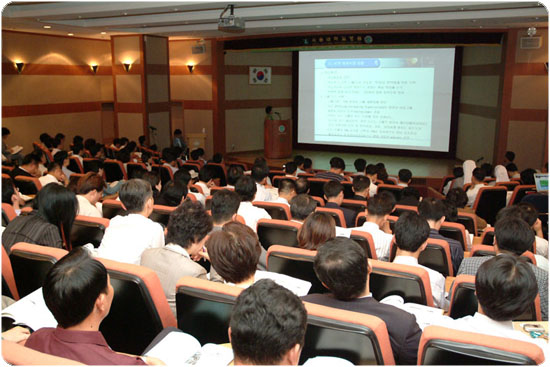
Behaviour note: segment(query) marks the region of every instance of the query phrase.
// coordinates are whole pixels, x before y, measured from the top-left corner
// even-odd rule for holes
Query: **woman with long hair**
[[[320,212],[312,212],[305,220],[302,226],[298,232],[298,243],[300,248],[311,250],[315,250],[327,241],[336,237],[335,232],[335,221],[329,214]]]

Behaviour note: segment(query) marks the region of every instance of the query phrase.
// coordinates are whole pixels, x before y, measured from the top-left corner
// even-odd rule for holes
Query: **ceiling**
[[[271,34],[348,30],[441,29],[495,29],[539,27],[548,27],[548,12],[541,3],[520,1],[496,1],[474,2],[469,1],[433,2],[410,1],[396,2],[361,2],[357,1],[315,2],[296,1],[288,2],[252,2],[248,1],[220,2],[199,1],[179,2],[140,2],[136,1],[104,2],[12,2],[5,7],[2,14],[2,29],[73,36],[91,38],[108,39],[111,35],[130,34],[152,34],[168,36],[172,39],[229,38]],[[226,33],[218,31],[217,22],[227,4],[235,4],[235,16],[243,18],[246,22],[245,33]]]

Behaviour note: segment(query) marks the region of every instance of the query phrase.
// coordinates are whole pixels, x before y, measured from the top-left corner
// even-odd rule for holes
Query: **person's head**
[[[509,175],[510,176],[517,173],[518,171],[518,169],[515,163],[507,163],[505,167]]]
[[[40,134],[39,139],[42,144],[46,145],[47,142],[49,145],[52,138],[49,134],[44,132],[45,133]]]
[[[288,201],[290,201],[295,195],[296,197],[296,185],[293,179],[281,179],[279,182],[278,193],[280,197],[284,198]]]
[[[483,181],[485,177],[485,170],[479,167],[477,168],[475,168],[472,172],[472,183],[474,184],[478,184],[483,183]]]
[[[424,248],[430,232],[430,228],[425,219],[421,218],[417,213],[411,212],[402,213],[395,225],[394,232],[396,245],[400,250],[412,253],[419,253]]]
[[[62,143],[63,143],[65,139],[65,135],[62,133],[58,133],[55,135],[55,139],[59,139],[61,142]]]
[[[324,184],[323,187],[324,194],[327,200],[336,202],[340,205],[344,197],[344,189],[342,184],[336,181],[329,181]]]
[[[388,179],[388,175],[387,171],[385,167],[380,167],[376,166],[378,167],[377,178],[383,181],[389,180]]]
[[[227,184],[234,186],[239,178],[244,175],[244,171],[242,166],[240,165],[231,165],[228,170],[227,173]]]
[[[150,184],[153,191],[161,192],[162,187],[160,175],[158,172],[151,171],[147,171],[142,175],[141,179],[144,180]]]
[[[485,177],[492,177],[494,172],[494,168],[493,165],[487,162],[481,165],[480,169],[484,171]]]
[[[162,151],[162,159],[169,164],[172,164],[176,159],[176,157],[172,149],[170,148],[164,148]]]
[[[38,210],[38,214],[48,222],[58,227],[60,233],[60,237],[65,239],[66,244],[70,246],[70,234],[78,209],[78,202],[76,196],[73,192],[61,185],[54,183],[50,183],[43,187],[37,194],[33,207]]]
[[[92,138],[89,138],[84,141],[84,148],[88,150],[90,150],[97,144],[96,140]]]
[[[290,208],[291,214],[293,219],[301,221],[305,220],[310,214],[314,212],[318,204],[319,203],[310,196],[306,194],[299,194],[293,198],[290,202]]]
[[[61,149],[62,147],[62,143],[61,139],[57,138],[53,138],[52,141],[52,146],[55,148]]]
[[[265,181],[264,180],[268,177],[269,171],[269,167],[268,169],[267,165],[263,165],[257,164],[259,165],[254,165],[251,170],[251,176],[257,184],[258,183],[262,183],[262,185]]]
[[[138,137],[138,141],[140,146],[141,146],[145,145],[146,139],[147,138],[143,135],[142,135]]]
[[[272,106],[268,106],[270,105],[266,106],[265,110],[266,114],[271,114],[272,112]]]
[[[535,170],[531,168],[527,168],[520,173],[520,179],[522,184],[525,185],[535,185],[534,175],[536,172]]]
[[[61,328],[69,328],[80,324],[91,316],[98,327],[102,319],[106,317],[110,309],[114,294],[114,290],[110,283],[109,276],[106,269],[102,263],[90,256],[85,248],[77,247],[54,264],[48,272],[44,281],[42,292],[46,304]]]
[[[370,185],[370,179],[366,176],[358,175],[360,176],[355,176],[353,179],[353,190],[356,195],[360,195],[367,198],[368,194]]]
[[[217,231],[212,233],[206,243],[207,250],[213,267],[224,280],[235,284],[239,284],[252,279],[256,271],[261,251],[261,247],[257,235],[246,225],[236,222],[228,222],[223,226],[221,231]]]
[[[142,162],[146,164],[150,164],[152,163],[151,158],[152,160],[152,156],[151,153],[147,152],[142,152],[141,158]]]
[[[309,191],[309,181],[304,177],[297,177],[299,178],[295,181],[296,187],[296,192],[298,195],[301,194],[307,194]]]
[[[174,207],[180,205],[182,201],[182,199],[186,197],[188,192],[188,188],[184,184],[179,181],[171,180],[162,187],[158,200],[158,205],[164,205]]]
[[[220,153],[215,153],[212,158],[213,163],[216,163],[221,164],[223,161],[223,155]]]
[[[81,144],[74,144],[73,147],[73,154],[76,155],[81,155],[84,149],[84,146]]]
[[[167,227],[166,242],[168,244],[172,243],[178,245],[187,250],[190,255],[195,255],[202,249],[207,238],[207,234],[212,230],[212,219],[207,213],[200,203],[187,200],[175,209],[170,215]]]
[[[66,167],[68,166],[70,162],[69,157],[67,152],[63,150],[58,151],[53,157],[55,162],[59,163],[62,167]]]
[[[532,203],[526,202],[521,202],[517,204],[517,206],[521,211],[522,215],[522,217],[530,227],[533,227],[537,221],[540,221],[539,216],[539,214],[536,208]]]
[[[114,154],[116,155],[116,159],[122,162],[122,163],[126,163],[130,162],[131,158],[131,154],[129,150],[126,148],[124,148]]]
[[[75,135],[73,138],[72,143],[73,141],[73,145],[76,144],[83,144],[84,140],[82,136],[78,135]]]
[[[26,154],[23,158],[21,166],[27,171],[31,174],[35,176],[38,171],[38,167],[41,161],[40,157],[36,154],[32,153]]]
[[[87,164],[89,171],[100,174],[102,177],[103,173],[104,165],[102,161],[100,160],[90,160]]]
[[[143,179],[131,179],[123,183],[120,189],[119,196],[122,203],[129,214],[141,213],[147,217],[152,213],[153,207],[153,193],[150,183]]]
[[[298,168],[303,168],[303,166],[305,159],[302,155],[296,155],[294,158],[294,162],[295,162]]]
[[[213,184],[213,181],[216,177],[216,172],[214,167],[213,166],[205,165],[199,171],[199,181],[200,181],[206,184]]]
[[[54,161],[49,164],[48,163],[47,170],[48,174],[53,176],[60,182],[64,182],[66,178],[61,166],[59,163]]]
[[[519,256],[528,250],[530,250],[535,240],[535,236],[531,228],[521,217],[510,216],[498,220],[495,225],[495,240],[496,246],[499,252],[509,252]]]
[[[393,206],[391,201],[388,197],[378,194],[377,196],[371,197],[367,199],[367,205],[366,212],[368,220],[381,218],[385,218],[390,215],[393,210]]]
[[[405,183],[410,183],[410,182],[412,178],[412,172],[408,169],[401,169],[400,171],[399,169],[398,175],[399,181]]]
[[[354,166],[357,172],[365,173],[363,172],[365,172],[366,164],[367,164],[366,160],[362,158],[359,158],[354,161]]]
[[[331,170],[337,173],[342,173],[345,169],[346,166],[344,161],[342,158],[338,157],[334,157],[329,161]]]
[[[512,255],[503,254],[492,258],[481,265],[476,273],[475,282],[476,294],[481,312],[490,318],[496,321],[510,321],[515,319],[531,307],[538,293],[537,281],[533,271],[527,262],[520,258]]]
[[[197,149],[193,150],[190,153],[191,160],[197,161],[200,157],[200,151]]]
[[[182,134],[182,130],[180,129],[175,129],[174,132],[174,136],[179,137],[181,137]]]
[[[121,146],[121,140],[118,138],[114,138],[113,143],[114,146],[118,148]]]
[[[445,219],[446,209],[445,204],[440,199],[432,198],[425,198],[418,204],[418,212],[422,218],[423,218],[427,221],[431,228],[439,229],[438,225],[440,226]]]
[[[298,168],[297,164],[293,161],[288,161],[290,162],[285,163],[284,168],[286,174],[291,175],[296,175],[297,169]]]
[[[306,218],[298,232],[297,238],[299,247],[310,250],[317,250],[322,245],[329,240],[335,238],[335,221],[329,214],[321,212],[313,212]]]
[[[5,127],[2,127],[2,138],[4,139],[8,137],[11,133],[9,129]]]
[[[93,158],[99,158],[101,159],[105,157],[105,152],[104,145],[100,143],[97,143],[88,149],[90,153]]]
[[[312,160],[310,158],[306,158],[304,159],[303,170],[308,170],[312,169]]]
[[[324,286],[328,288],[333,295],[339,300],[348,301],[352,300],[363,295],[367,289],[367,281],[370,270],[367,257],[363,248],[354,241],[348,238],[342,237],[337,237],[328,241],[322,246],[318,250],[314,260],[314,269],[317,276]]]
[[[126,149],[128,152],[133,153],[137,151],[137,145],[135,141],[132,141],[128,143],[125,149]]]
[[[237,213],[241,200],[239,194],[233,191],[229,190],[221,190],[215,192],[211,200],[211,211],[214,224],[219,225],[224,224],[232,220]]]
[[[448,192],[445,200],[451,203],[457,207],[458,208],[464,208],[468,202],[468,198],[466,193],[465,192],[462,188],[453,188]]]
[[[235,185],[235,192],[240,195],[241,201],[245,202],[252,201],[256,195],[257,189],[255,181],[252,177],[243,175],[243,176],[239,178]]]
[[[89,201],[94,205],[102,198],[103,191],[106,186],[106,184],[103,177],[93,172],[88,172],[82,177],[78,180],[77,187],[77,193],[81,195],[86,195]]]
[[[182,182],[183,184],[187,186],[190,184],[191,180],[191,176],[188,170],[184,168],[182,168],[180,169],[174,173],[174,180]]]
[[[4,203],[19,207],[20,199],[19,193],[14,184],[11,178],[2,178],[2,203]]]
[[[464,170],[462,166],[458,166],[453,168],[453,176],[456,178],[463,177],[464,175]]]
[[[505,153],[505,157],[506,161],[511,162],[513,162],[515,159],[515,153],[512,151],[508,151]]]
[[[365,172],[367,176],[372,180],[370,181],[376,181],[378,177],[378,168],[377,166],[373,164],[370,164],[366,166]]]
[[[131,171],[128,172],[128,177],[129,179],[138,178],[143,178],[144,174],[148,172],[147,169],[140,166],[134,166]]]
[[[232,311],[228,333],[231,343],[235,361],[235,365],[247,364],[254,365],[297,365],[304,342],[307,323],[307,312],[301,300],[290,291],[269,279],[263,279],[243,291],[237,299]]]

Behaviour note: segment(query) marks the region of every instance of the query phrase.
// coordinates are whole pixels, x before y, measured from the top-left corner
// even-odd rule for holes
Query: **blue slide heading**
[[[326,60],[325,64],[326,68],[375,68],[380,67],[380,60],[377,58],[368,58],[366,59],[336,59]]]

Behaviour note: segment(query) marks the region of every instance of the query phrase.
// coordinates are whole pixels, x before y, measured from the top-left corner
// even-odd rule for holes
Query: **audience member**
[[[312,160],[309,158],[305,158],[304,160],[303,169],[305,172],[306,173],[313,174],[315,173],[312,167]],[[300,172],[299,172],[297,173],[302,173]]]
[[[296,185],[296,192],[298,195],[301,194],[308,194],[309,192],[309,182],[306,177],[297,177],[299,178],[295,181]]]
[[[160,176],[159,172],[150,171],[143,174],[141,178],[142,179],[146,181],[151,185],[153,194],[153,198],[154,200],[158,200],[160,193],[162,189],[162,185]]]
[[[352,230],[357,230],[366,232],[371,234],[374,242],[376,254],[379,260],[387,261],[389,259],[390,249],[390,245],[393,237],[388,218],[394,208],[388,197],[378,195],[368,198],[365,212],[366,216],[366,222],[360,227],[352,228]]]
[[[175,154],[174,153],[172,148],[164,148],[162,151],[162,159],[166,162],[162,165],[168,167],[172,172],[173,173],[177,172],[178,168]]]
[[[295,177],[297,176],[297,172],[298,168],[295,162],[294,161],[290,161],[286,163],[285,163],[284,167],[285,173],[286,176]]]
[[[103,195],[103,191],[106,185],[103,177],[93,172],[89,172],[79,179],[77,185],[77,198],[79,206],[78,213],[76,214],[85,216],[102,218],[103,216],[102,205],[100,201]]]
[[[211,201],[211,211],[213,222],[213,227],[212,231],[219,231],[226,222],[235,221],[241,200],[239,194],[230,190],[225,189],[215,192]]]
[[[210,196],[210,188],[216,185],[214,181],[215,175],[214,167],[206,165],[199,170],[199,180],[195,184],[202,189],[202,193],[206,196]]]
[[[404,187],[401,192],[401,197],[398,203],[397,204],[401,205],[414,206],[418,206],[419,203],[421,198],[419,191],[416,188],[412,187]]]
[[[416,213],[412,212],[405,212],[399,218],[395,225],[395,243],[397,247],[396,257],[393,261],[394,263],[419,267],[427,271],[429,276],[432,294],[435,307],[438,307],[447,310],[449,305],[445,297],[445,277],[440,273],[418,263],[418,259],[422,251],[426,248],[428,237],[430,232],[430,228],[426,221]]]
[[[504,164],[513,163],[515,159],[515,153],[512,151],[507,151],[505,154],[505,159]]]
[[[301,155],[297,155],[294,157],[294,161],[297,167],[297,173],[295,174],[305,173],[307,173],[306,172],[304,168],[305,158]]]
[[[97,251],[99,257],[139,265],[143,251],[150,248],[155,248],[164,246],[164,233],[161,225],[152,221],[148,217],[152,213],[154,201],[151,186],[147,181],[140,179],[132,179],[123,183],[119,195],[121,201],[128,214],[123,216],[118,215],[111,219],[109,227],[105,230],[105,234]]]
[[[2,162],[6,161],[8,163],[14,163],[21,164],[21,155],[16,151],[17,147],[9,148],[7,144],[8,137],[12,134],[9,129],[5,127],[2,127],[2,155],[3,157]]]
[[[39,177],[38,166],[40,162],[40,158],[37,154],[33,153],[29,153],[23,157],[21,165],[13,169],[10,174],[13,180],[17,176],[35,177]]]
[[[425,198],[419,203],[418,212],[423,219],[425,219],[430,227],[430,234],[428,238],[446,240],[449,244],[454,272],[456,274],[464,257],[464,250],[462,244],[456,240],[442,236],[438,231],[445,220],[446,207],[442,200],[431,198]]]
[[[366,201],[369,196],[370,186],[371,183],[369,178],[364,175],[357,175],[353,177],[353,186],[352,188],[354,193],[353,200],[357,200]]]
[[[290,206],[290,202],[296,195],[296,185],[293,179],[281,179],[279,182],[278,194],[278,198],[273,202],[283,203]]]
[[[67,178],[69,180],[74,172],[68,169],[70,162],[68,153],[62,150],[58,152],[53,156],[55,162],[56,162],[60,165],[63,172]]]
[[[39,181],[42,186],[44,186],[50,183],[60,184],[61,185],[65,185],[69,182],[63,171],[60,164],[54,161],[48,165],[48,170],[46,175],[39,177]]]
[[[299,247],[308,250],[316,250],[327,241],[336,237],[335,226],[335,221],[329,214],[321,212],[313,212],[306,218],[298,232],[297,238]]]
[[[464,170],[462,166],[458,166],[453,168],[453,174],[454,178],[448,181],[445,185],[443,191],[443,195],[447,195],[452,186],[454,188],[463,188],[464,184]]]
[[[114,296],[114,290],[111,284],[109,275],[103,264],[89,256],[86,250],[82,248],[76,248],[60,260],[48,271],[43,287],[43,292],[45,303],[58,323],[58,328],[42,328],[32,333],[24,345],[35,350],[57,356],[63,357],[89,365],[133,365],[156,364],[160,361],[147,357],[139,357],[113,351],[107,344],[99,328],[103,320],[109,313]]]
[[[312,213],[313,213],[318,205],[318,202],[310,196],[306,194],[299,194],[294,197],[290,202],[290,209],[292,217],[292,221],[296,222],[301,223]]]
[[[366,166],[366,175],[369,179],[370,181],[369,194],[370,197],[374,197],[376,195],[377,191],[377,187],[376,182],[378,179],[378,169],[375,165],[371,164],[370,164]]]
[[[242,176],[237,182],[235,186],[235,191],[241,196],[241,202],[238,210],[238,214],[243,217],[247,226],[249,226],[256,233],[258,219],[272,219],[265,209],[254,206],[252,203],[255,199],[257,187],[256,182],[249,176]]]
[[[534,175],[536,172],[535,170],[531,168],[527,168],[520,173],[520,178],[522,186],[523,185],[535,185]]]
[[[511,179],[515,178],[519,178],[521,177],[518,169],[515,163],[508,163],[506,166],[506,168],[508,175]]]
[[[212,230],[212,219],[206,212],[199,202],[186,201],[171,213],[167,228],[166,245],[159,248],[152,248],[145,250],[141,256],[141,265],[153,269],[158,276],[169,305],[176,317],[176,302],[175,297],[177,281],[182,277],[190,276],[207,280],[207,270],[192,259],[201,252],[208,237],[208,233]]]
[[[315,273],[324,286],[329,289],[330,294],[312,294],[302,297],[303,301],[319,304],[330,307],[368,314],[379,318],[385,322],[390,339],[391,346],[396,364],[416,364],[418,348],[421,335],[421,331],[417,324],[413,315],[387,304],[381,304],[373,298],[369,288],[369,276],[371,269],[367,257],[363,248],[351,239],[339,237],[327,242],[319,248],[314,261]]]
[[[466,193],[468,198],[467,206],[473,207],[478,193],[481,188],[485,186],[484,180],[485,176],[485,171],[481,168],[475,168],[472,172],[471,183],[473,184],[467,189]]]
[[[228,333],[234,355],[234,365],[298,365],[300,355],[304,344],[307,319],[307,313],[303,304],[298,297],[291,292],[268,279],[257,282],[241,293],[237,299],[232,311]]]
[[[173,207],[176,207],[180,205],[186,197],[188,192],[187,188],[181,181],[171,180],[163,186],[157,200],[155,200],[155,204]]]
[[[12,246],[19,242],[25,242],[45,246],[60,248],[66,247],[70,249],[70,235],[72,227],[78,208],[78,202],[74,193],[61,185],[53,184],[48,184],[40,190],[34,200],[33,211],[27,215],[19,216],[10,222],[2,233],[2,243],[9,255]]]
[[[330,167],[329,171],[325,171],[319,172],[315,175],[316,178],[327,179],[334,181],[339,182],[346,180],[345,176],[343,174],[346,166],[344,160],[339,157],[333,157],[330,161]]]
[[[408,169],[400,169],[398,173],[398,181],[397,185],[400,186],[404,187],[408,187],[412,179],[412,172]]]
[[[365,175],[365,171],[366,165],[367,163],[365,159],[361,158],[357,158],[354,162],[354,166],[356,170],[355,176],[363,176]]]
[[[510,180],[508,173],[506,169],[503,165],[498,165],[494,167],[494,172],[496,180],[495,182],[497,183],[502,182],[509,182]]]
[[[468,201],[468,197],[462,188],[456,187],[458,188],[453,188],[447,193],[446,197],[446,201],[455,205],[459,213],[461,212],[465,213],[474,214],[478,230],[479,231],[484,230],[487,226],[487,222],[482,218],[476,215],[474,210],[466,205]],[[474,233],[473,236],[478,235]]]
[[[267,164],[255,164],[252,168],[251,172],[251,176],[254,180],[256,185],[256,193],[255,197],[253,201],[272,201],[272,197],[270,192],[266,188],[269,171]]]
[[[187,146],[184,140],[182,132],[180,129],[175,129],[174,131],[173,146],[175,147],[179,147],[183,149],[183,151],[187,150]]]
[[[539,214],[537,210],[533,204],[526,202],[520,202],[517,206],[522,210],[523,214],[523,218],[532,229],[534,231],[536,244],[535,243],[536,250],[536,254],[546,258],[548,258],[549,253],[548,249],[549,247],[548,240],[544,239],[544,234],[542,228],[542,223],[539,218]]]
[[[19,215],[21,211],[21,207],[26,203],[21,197],[19,191],[14,184],[11,178],[2,178],[2,203],[4,203],[12,205],[17,215]]]
[[[480,168],[483,171],[485,175],[484,179],[490,179],[494,177],[494,168],[492,164],[487,162],[483,163]]]
[[[237,181],[240,177],[244,175],[244,170],[242,166],[240,165],[235,165],[231,164],[227,172],[227,186],[225,187],[229,188],[234,189]]]
[[[336,209],[340,210],[343,214],[345,219],[345,227],[350,228],[355,225],[355,221],[357,214],[355,211],[345,208],[341,206],[344,198],[344,189],[342,184],[336,181],[329,181],[324,184],[323,188],[326,200],[325,208]],[[344,227],[344,224],[342,223],[341,227]]]

